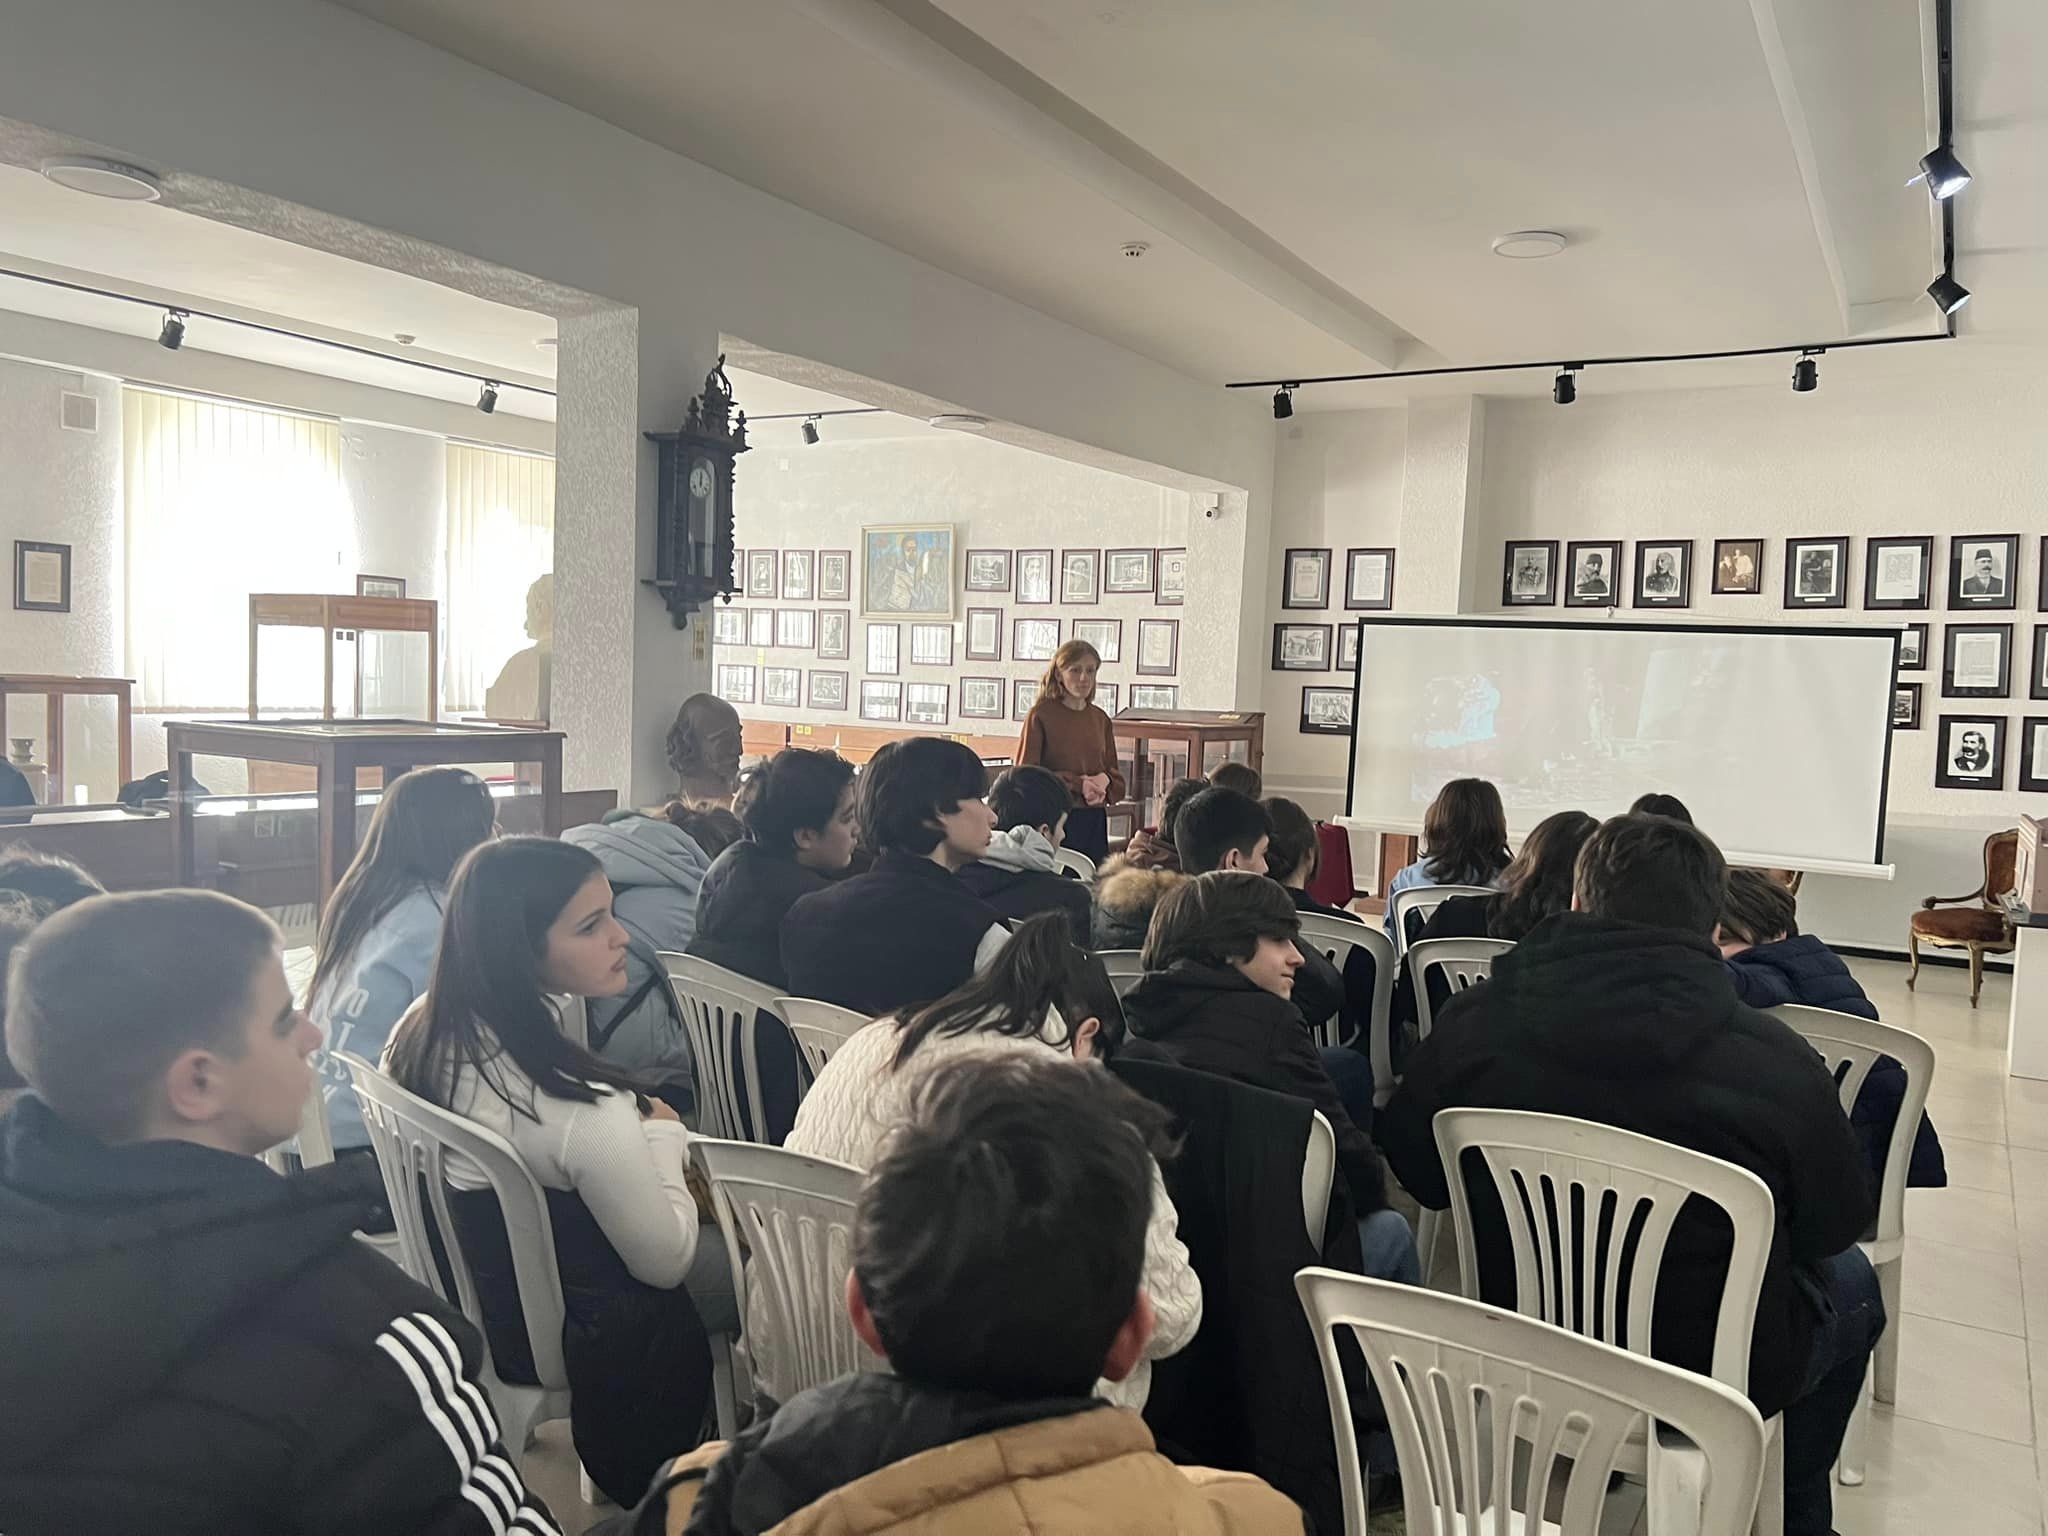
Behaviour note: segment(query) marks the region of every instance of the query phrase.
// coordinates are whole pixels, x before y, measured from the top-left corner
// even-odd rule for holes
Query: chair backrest
[[[1071,875],[1091,885],[1096,875],[1097,866],[1093,859],[1075,850],[1063,847],[1055,852],[1055,871],[1063,875]]]
[[[1776,1217],[1771,1191],[1756,1175],[1732,1163],[1633,1132],[1569,1117],[1509,1110],[1446,1109],[1435,1115],[1434,1132],[1451,1193],[1463,1292],[1477,1299],[1479,1282],[1471,1203],[1462,1170],[1468,1150],[1480,1154],[1495,1183],[1512,1247],[1518,1311],[1638,1353],[1652,1352],[1651,1325],[1658,1278],[1672,1228],[1688,1198],[1697,1196],[1721,1208],[1731,1223],[1734,1239],[1717,1316],[1711,1375],[1739,1392],[1746,1389],[1751,1336]]]
[[[1409,944],[1411,929],[1419,928],[1442,902],[1453,897],[1470,896],[1485,897],[1496,893],[1491,887],[1450,884],[1413,886],[1395,893],[1390,902],[1394,944],[1397,951],[1405,951]]]
[[[2015,887],[2018,838],[2017,828],[1993,834],[1986,838],[1983,848],[1985,880],[1981,895],[1983,905],[2002,914],[2005,910],[2001,898]]]
[[[691,1148],[709,1183],[720,1227],[725,1237],[743,1315],[772,1330],[773,1342],[756,1356],[768,1364],[756,1384],[777,1402],[787,1402],[793,1394],[855,1371],[887,1369],[855,1336],[845,1307],[846,1279],[851,1267],[852,1226],[864,1174],[855,1167],[767,1146],[697,1137]],[[752,1260],[742,1265],[742,1239]],[[747,1293],[749,1285],[759,1291],[759,1305]]]
[[[1311,1245],[1320,1252],[1322,1248],[1334,1173],[1336,1148],[1333,1126],[1320,1111],[1313,1110],[1304,1155],[1302,1189],[1305,1226]]]
[[[1814,1046],[1837,1085],[1842,1112],[1849,1116],[1873,1066],[1880,1057],[1890,1056],[1904,1067],[1907,1083],[1886,1151],[1874,1239],[1880,1241],[1903,1239],[1905,1188],[1912,1150],[1931,1084],[1937,1056],[1930,1042],[1908,1031],[1837,1011],[1789,1003],[1769,1009]]]
[[[804,1060],[809,1078],[814,1081],[837,1048],[872,1021],[868,1016],[826,1001],[785,996],[774,999],[776,1010],[787,1025]]]
[[[1121,1000],[1142,978],[1144,973],[1140,950],[1105,950],[1096,952],[1096,958],[1101,961],[1117,997]]]
[[[1375,1074],[1375,1102],[1383,1102],[1382,1089],[1389,1096],[1395,1084],[1388,1043],[1396,964],[1393,945],[1377,926],[1312,912],[1300,913],[1301,939],[1315,948],[1342,974],[1353,952],[1364,948],[1373,959],[1373,989],[1370,1015],[1365,1023]]]
[[[694,1058],[698,1131],[706,1136],[734,1139],[765,1136],[765,1111],[761,1095],[753,1017],[759,1011],[778,1018],[776,989],[696,957],[665,950],[657,954],[676,1001]]]
[[[1336,1443],[1348,1536],[1366,1536],[1368,1509],[1351,1408],[1337,1346],[1338,1330],[1349,1328],[1373,1374],[1396,1447],[1408,1532],[1497,1536],[1523,1531],[1593,1536],[1600,1528],[1610,1483],[1653,1422],[1675,1429],[1703,1455],[1706,1472],[1695,1531],[1700,1536],[1745,1536],[1755,1515],[1765,1467],[1765,1430],[1753,1404],[1727,1385],[1493,1307],[1419,1288],[1310,1267],[1297,1273],[1296,1285],[1317,1340]],[[1654,1457],[1658,1437],[1646,1435]]]
[[[1512,940],[1478,937],[1421,940],[1407,948],[1404,960],[1409,970],[1417,1014],[1417,1039],[1426,1039],[1433,1028],[1433,1004],[1428,982],[1430,969],[1439,970],[1454,995],[1489,977],[1496,958],[1515,947]]]
[[[482,1173],[496,1198],[505,1228],[538,1385],[551,1391],[568,1389],[562,1343],[564,1306],[548,1208],[540,1186],[509,1143],[495,1133],[411,1093],[367,1061],[345,1052],[336,1054],[349,1070],[395,1222],[400,1264],[410,1276],[456,1306],[482,1334],[485,1328],[479,1299],[448,1202],[447,1166],[450,1154],[460,1154]],[[449,1297],[428,1236],[428,1212],[446,1253],[457,1294]]]

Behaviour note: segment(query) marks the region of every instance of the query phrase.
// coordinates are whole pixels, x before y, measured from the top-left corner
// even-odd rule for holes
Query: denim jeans
[[[1381,1209],[1361,1218],[1358,1223],[1363,1255],[1362,1273],[1367,1277],[1412,1285],[1421,1284],[1419,1256],[1413,1231],[1405,1217],[1393,1209]]]
[[[1318,1054],[1345,1110],[1359,1130],[1370,1136],[1373,1122],[1374,1076],[1371,1062],[1366,1055],[1348,1046],[1319,1047]]]
[[[1783,1412],[1785,1536],[1828,1536],[1832,1531],[1831,1473],[1861,1390],[1869,1358],[1886,1324],[1880,1288],[1871,1264],[1853,1247],[1820,1265],[1826,1295],[1835,1313],[1814,1338],[1804,1392]]]

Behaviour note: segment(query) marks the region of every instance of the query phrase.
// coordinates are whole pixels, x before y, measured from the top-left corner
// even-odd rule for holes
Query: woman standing
[[[1126,793],[1114,731],[1107,714],[1092,702],[1101,657],[1090,643],[1071,639],[1056,652],[1025,722],[1016,756],[1019,765],[1040,765],[1056,774],[1074,797],[1065,832],[1065,845],[1099,863],[1108,856],[1106,806],[1123,800]]]

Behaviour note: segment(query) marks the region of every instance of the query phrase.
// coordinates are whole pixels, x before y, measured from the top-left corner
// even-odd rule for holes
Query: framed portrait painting
[[[1502,607],[1554,605],[1557,601],[1556,574],[1559,545],[1554,541],[1509,541],[1505,547],[1503,573]]]
[[[745,595],[750,598],[774,599],[779,593],[779,552],[772,549],[749,549],[746,554],[746,572]]]
[[[899,524],[862,527],[863,616],[943,619],[950,622],[954,616],[954,526],[950,524]]]
[[[1053,552],[1049,549],[1016,550],[1015,567],[1015,596],[1018,604],[1047,605],[1054,601],[1054,575]]]
[[[821,659],[848,659],[850,654],[850,609],[824,609],[818,613],[818,654]]]
[[[1847,594],[1849,537],[1787,539],[1784,580],[1784,607],[1789,608],[1842,608],[1846,606]]]
[[[820,550],[817,559],[817,586],[818,600],[822,602],[851,602],[851,552],[844,550]]]
[[[2004,788],[2005,718],[2001,716],[1941,715],[1939,722],[1935,779],[1938,787],[1957,789],[2000,790]]]
[[[1101,551],[1092,550],[1062,550],[1061,555],[1060,600],[1062,604],[1091,605],[1100,601],[1101,589],[1100,573]]]
[[[1951,609],[2011,609],[2016,607],[2019,539],[2017,535],[1954,536],[1950,542],[1948,605]]]
[[[1689,608],[1692,544],[1691,540],[1639,541],[1636,546],[1633,606],[1641,608]]]
[[[2028,697],[2035,700],[2048,699],[2048,624],[2036,624],[2034,628],[2029,677]]]
[[[1761,593],[1764,539],[1717,539],[1714,544],[1714,562],[1711,589],[1712,595],[1755,595]]]
[[[1563,606],[1603,608],[1618,605],[1616,586],[1622,561],[1622,545],[1620,541],[1573,541],[1566,544],[1565,559],[1567,582],[1563,599]]]

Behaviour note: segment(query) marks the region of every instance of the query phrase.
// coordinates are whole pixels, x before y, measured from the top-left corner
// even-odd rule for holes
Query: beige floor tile
[[[1906,1230],[1915,1239],[2014,1256],[2019,1251],[2013,1197],[2000,1192],[1952,1187],[1944,1189],[1909,1189],[1906,1198]]]
[[[2008,1102],[2005,1112],[2006,1138],[2010,1146],[2034,1149],[2048,1149],[2048,1105],[2014,1100]]]
[[[1896,1418],[1880,1407],[1873,1416],[1865,1485],[1858,1488],[1835,1487],[1835,1527],[1844,1536],[2034,1536],[2040,1532],[2040,1500],[2032,1454],[2026,1447],[1909,1419]]]
[[[1900,1376],[1896,1415],[2029,1446],[2033,1437],[2033,1407],[2026,1353],[2007,1335],[1908,1313],[1900,1322]]]
[[[2048,1204],[2048,1150],[2028,1148],[2009,1148],[2008,1161],[2012,1172],[2014,1195],[2020,1199],[2031,1199]]]
[[[1903,1275],[1903,1302],[1909,1313],[1965,1324],[2018,1337],[2026,1336],[2020,1262],[2017,1255],[1998,1254],[1932,1242],[1915,1235],[1908,1238]]]
[[[562,1420],[541,1426],[534,1445],[521,1457],[521,1473],[530,1488],[547,1502],[559,1526],[566,1532],[582,1532],[602,1513],[582,1501],[580,1494],[580,1469],[570,1437],[568,1421]]]
[[[2013,1194],[2013,1172],[2007,1147],[2003,1143],[1976,1141],[1944,1134],[1941,1139],[1950,1187]],[[2043,1198],[2048,1200],[2048,1180],[2041,1185]],[[2048,1160],[2048,1151],[2039,1155]]]
[[[1926,1110],[1940,1136],[2003,1143],[2007,1141],[2007,1108],[2003,1101],[1991,1104],[1963,1099],[1951,1099],[1938,1092],[1929,1095]]]

